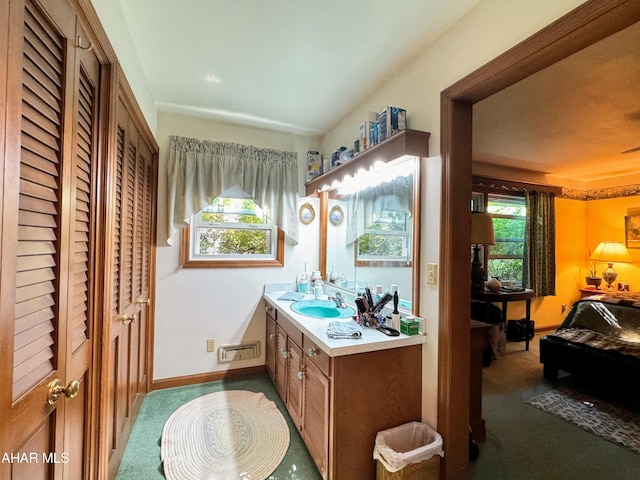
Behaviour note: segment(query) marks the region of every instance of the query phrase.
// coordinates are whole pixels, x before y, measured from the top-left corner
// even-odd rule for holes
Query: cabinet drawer
[[[277,310],[273,307],[268,304],[265,307],[266,315],[274,320],[277,320]]]
[[[293,341],[296,345],[301,346],[302,344],[302,337],[303,335],[301,331],[282,315],[281,314],[277,320],[278,324],[286,333]]]
[[[305,336],[304,335],[303,342],[303,348],[306,358],[310,360],[315,365],[327,376],[329,376],[330,364],[331,358],[315,344],[315,343]]]

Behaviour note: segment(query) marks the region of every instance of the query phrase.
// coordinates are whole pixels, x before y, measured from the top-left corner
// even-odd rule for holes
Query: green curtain
[[[525,242],[524,248],[525,252],[523,275],[524,286],[534,290],[536,296],[555,295],[555,194],[546,192],[525,191],[525,202],[527,215],[526,219]]]

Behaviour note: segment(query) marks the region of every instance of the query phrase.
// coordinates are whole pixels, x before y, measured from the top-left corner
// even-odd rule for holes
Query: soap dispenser
[[[316,300],[320,300],[321,299],[324,292],[323,288],[322,283],[321,281],[316,281],[314,286],[313,293],[314,291],[314,296]]]

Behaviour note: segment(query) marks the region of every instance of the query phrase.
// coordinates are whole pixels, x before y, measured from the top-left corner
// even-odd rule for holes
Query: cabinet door
[[[286,402],[287,395],[288,365],[287,357],[288,357],[287,335],[281,327],[277,325],[276,330],[276,346],[277,350],[276,354],[275,371],[275,386],[282,400]]]
[[[304,411],[302,435],[306,445],[323,478],[328,478],[328,451],[329,445],[330,381],[309,359],[305,359],[304,394]]]
[[[301,348],[288,337],[288,385],[286,401],[287,408],[294,423],[300,431],[302,427],[303,405],[302,397],[303,395],[303,380],[304,376],[302,363],[303,359]]]
[[[276,322],[268,313],[266,316],[266,341],[265,356],[266,370],[272,381],[275,381],[276,361]]]

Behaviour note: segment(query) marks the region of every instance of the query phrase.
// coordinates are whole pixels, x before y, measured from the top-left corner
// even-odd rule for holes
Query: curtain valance
[[[374,221],[382,216],[382,212],[386,210],[407,212],[408,218],[412,216],[413,198],[413,173],[405,176],[399,176],[390,181],[382,183],[374,187],[369,187],[350,195],[344,199],[347,204],[347,223],[346,244],[351,244],[371,226]]]
[[[218,142],[170,135],[170,152],[167,168],[168,180],[167,195],[168,209],[168,239],[185,226],[189,217],[211,204],[214,199],[226,190],[237,185],[244,191],[252,196],[254,200],[293,243],[297,245],[298,233],[298,222],[296,211],[298,192],[298,162],[296,153],[225,142]]]

